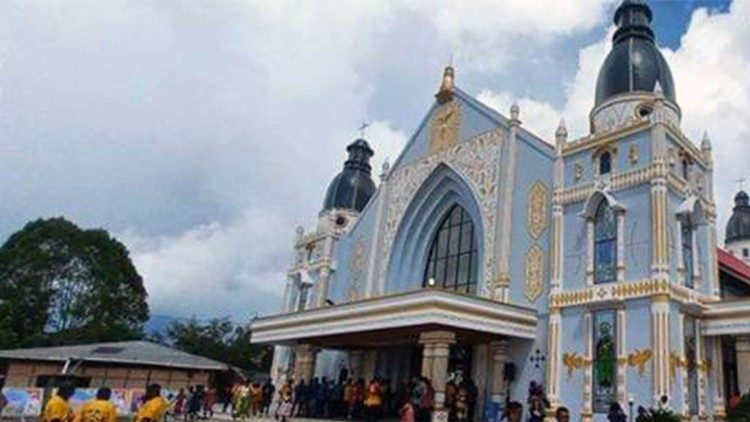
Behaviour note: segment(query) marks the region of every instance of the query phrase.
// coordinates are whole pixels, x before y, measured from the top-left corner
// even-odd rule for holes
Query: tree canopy
[[[63,218],[35,220],[11,236],[0,249],[0,348],[139,339],[143,336],[143,325],[148,320],[149,313],[143,281],[131,261],[126,247],[102,229],[84,230]]]
[[[268,372],[271,362],[272,353],[269,347],[250,344],[251,331],[247,327],[235,324],[227,318],[212,319],[207,321],[200,321],[195,318],[184,320],[174,320],[167,329],[166,338],[160,339],[176,348],[186,352],[204,356],[227,363],[250,372]]]

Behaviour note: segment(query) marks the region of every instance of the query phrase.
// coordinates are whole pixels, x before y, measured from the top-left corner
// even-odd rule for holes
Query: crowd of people
[[[310,382],[289,380],[277,389],[269,380],[263,383],[257,382],[238,383],[225,395],[224,410],[231,406],[231,413],[235,419],[244,420],[251,417],[272,417],[284,421],[294,417],[361,420],[376,421],[382,418],[398,418],[407,422],[428,422],[434,406],[435,391],[429,379],[420,376],[396,385],[390,380],[376,377],[368,382],[362,379],[341,378],[337,381],[322,378],[313,378]],[[445,401],[452,422],[472,420],[477,399],[477,388],[471,379],[452,379],[446,384]]]

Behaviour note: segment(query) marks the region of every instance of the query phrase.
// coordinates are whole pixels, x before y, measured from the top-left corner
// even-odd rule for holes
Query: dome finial
[[[455,87],[455,70],[452,64],[452,57],[451,59],[451,63],[444,68],[442,77],[441,84],[438,91],[435,95],[439,103],[442,104],[447,102],[451,100],[453,95],[453,91]]]

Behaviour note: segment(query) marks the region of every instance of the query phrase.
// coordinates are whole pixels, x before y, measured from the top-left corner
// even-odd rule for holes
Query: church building
[[[450,379],[471,379],[477,388],[475,420],[513,400],[525,404],[531,383],[542,386],[551,408],[568,407],[574,421],[604,421],[611,402],[619,402],[627,413],[630,403],[648,408],[666,399],[669,407],[682,416],[723,419],[729,394],[750,389],[750,268],[745,264],[750,246],[750,207],[746,193],[737,194],[735,213],[726,232],[728,253],[717,248],[716,207],[713,189],[714,162],[710,138],[692,141],[680,129],[681,113],[670,68],[655,44],[651,9],[643,0],[625,0],[615,11],[613,45],[599,72],[594,103],[589,113],[590,134],[571,140],[562,121],[554,134],[535,134],[524,127],[522,110],[514,104],[504,116],[458,88],[453,67],[446,68],[434,102],[393,165],[384,165],[375,184],[370,163],[374,152],[366,140],[358,139],[347,147],[348,159],[329,187],[314,230],[298,229],[279,313],[252,321],[252,342],[276,346],[271,376],[278,383],[322,377],[381,378],[397,383],[417,375],[430,379],[435,390],[433,420],[446,421],[445,388]],[[724,295],[724,267],[733,287]]]

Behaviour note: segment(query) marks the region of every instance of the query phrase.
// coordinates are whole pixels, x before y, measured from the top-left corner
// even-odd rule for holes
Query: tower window
[[[743,248],[742,251],[742,256],[745,258],[750,257],[750,249],[746,248]]]
[[[684,221],[681,223],[682,245],[682,252],[683,264],[685,272],[685,286],[690,288],[694,287],[693,271],[694,265],[693,239],[694,231],[692,226],[689,221]]]
[[[599,159],[599,173],[600,175],[609,174],[611,171],[611,154],[610,152],[606,152],[602,154],[601,155]]]
[[[434,280],[434,285],[446,289],[464,293],[474,293],[477,284],[478,252],[475,236],[474,226],[469,214],[460,205],[454,205],[448,212],[441,222],[431,245],[423,283],[425,287],[431,285],[430,279]]]
[[[682,178],[686,181],[688,180],[689,174],[689,163],[687,159],[683,159],[681,163],[682,171]]]
[[[617,244],[617,226],[615,214],[606,201],[602,200],[597,209],[594,222],[594,284],[610,282],[616,280]]]

